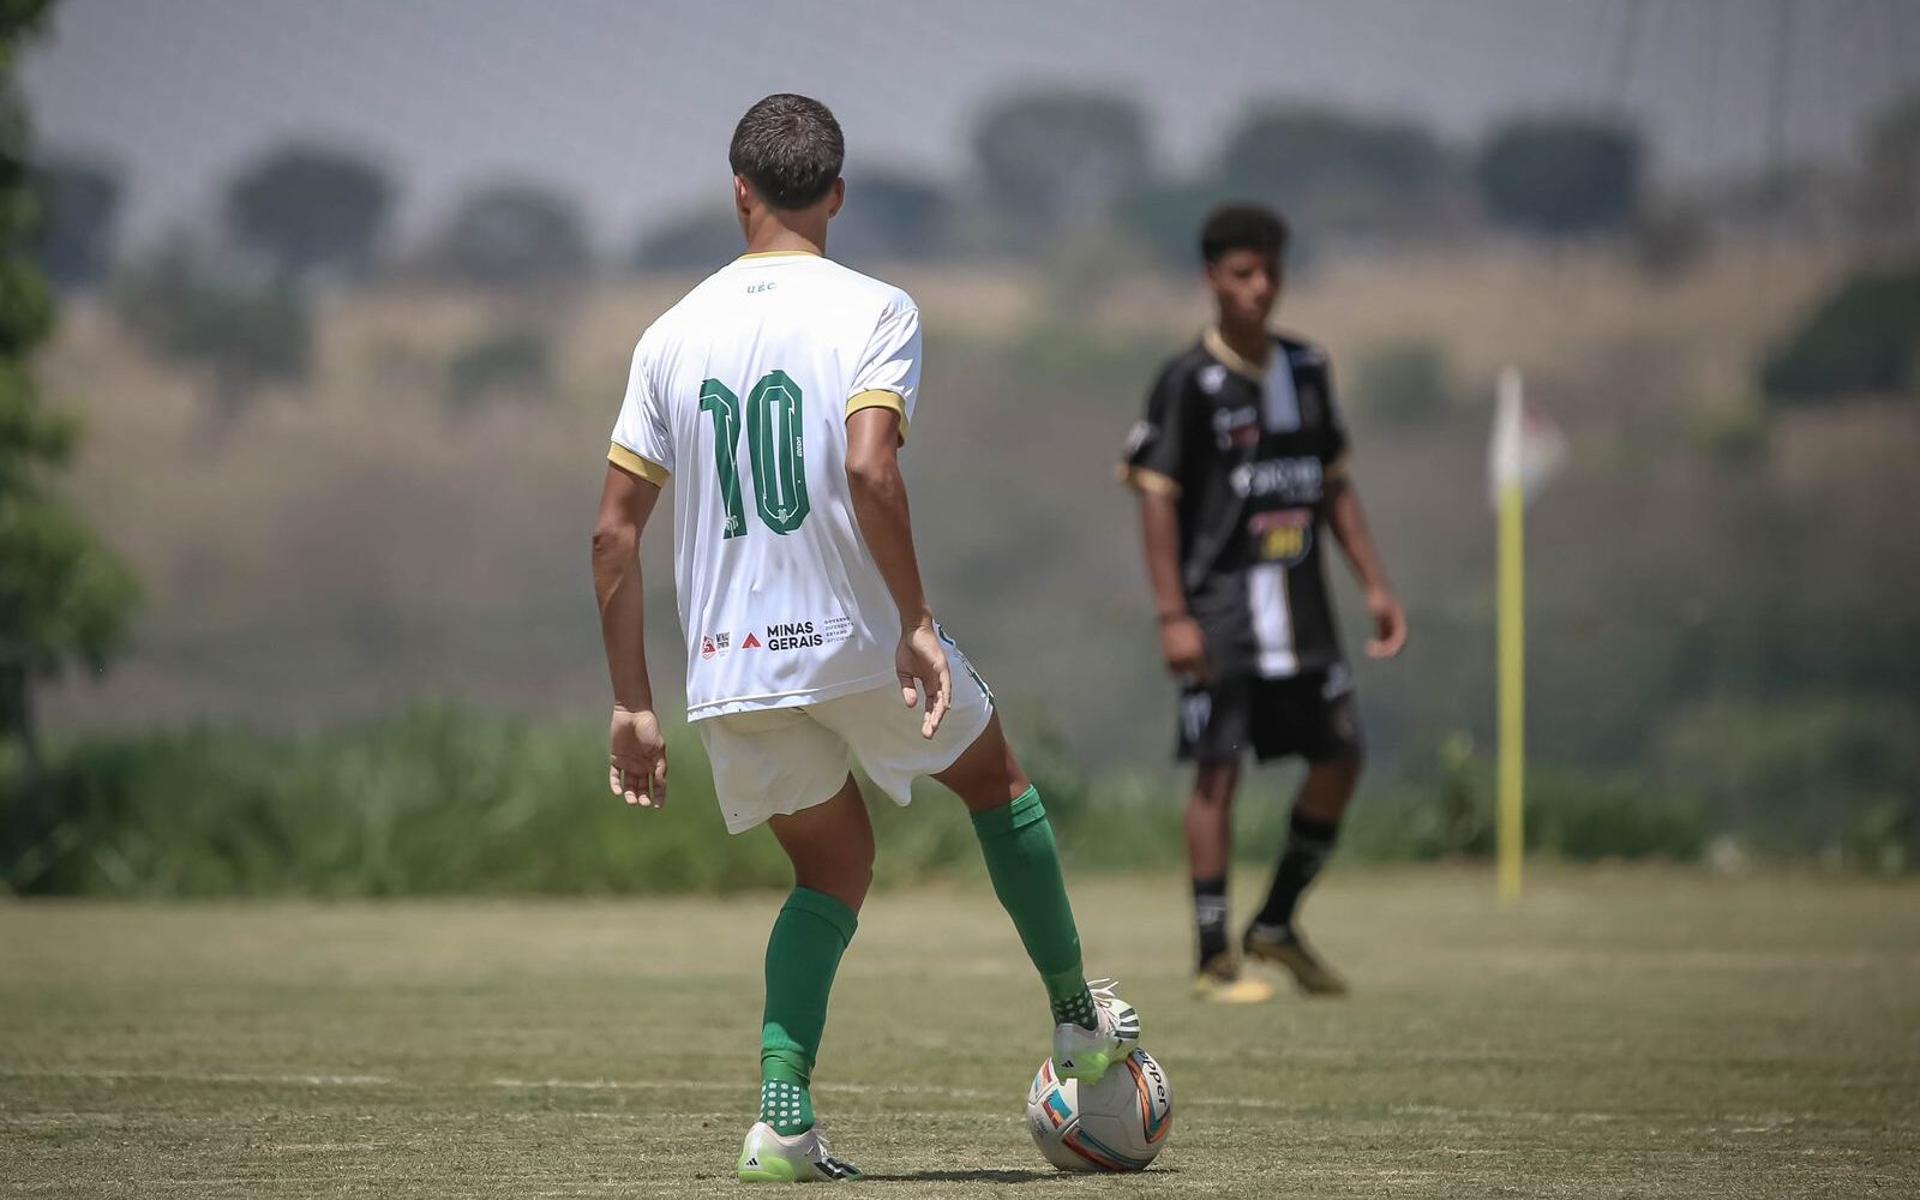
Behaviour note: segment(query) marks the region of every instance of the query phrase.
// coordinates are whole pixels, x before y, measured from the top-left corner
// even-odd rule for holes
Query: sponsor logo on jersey
[[[1244,464],[1236,467],[1229,475],[1229,486],[1241,497],[1277,498],[1287,503],[1306,504],[1317,503],[1324,494],[1323,464],[1318,457],[1291,457]]]
[[[1256,556],[1260,561],[1282,563],[1289,566],[1297,564],[1305,558],[1312,545],[1314,519],[1313,510],[1296,508],[1255,514],[1249,519],[1248,529]]]
[[[700,653],[702,658],[709,660],[727,653],[731,647],[731,636],[729,631],[702,635]]]
[[[825,644],[825,638],[816,628],[812,620],[793,622],[772,623],[767,626],[767,649],[773,652],[816,647]]]
[[[1212,415],[1212,423],[1218,445],[1221,450],[1252,447],[1258,444],[1260,434],[1258,409],[1251,406],[1235,406],[1216,409]]]
[[[845,641],[855,637],[855,622],[847,616],[832,616],[817,621],[812,619],[770,623],[764,627],[764,641],[755,633],[748,633],[738,647],[743,650],[765,648],[772,652],[778,652],[819,647],[829,643]],[[725,640],[721,644],[721,652],[725,650]]]
[[[1227,376],[1227,368],[1220,364],[1209,364],[1197,373],[1196,380],[1202,391],[1207,394],[1217,394],[1225,383]]]
[[[712,636],[708,635],[702,637],[700,652],[702,658],[710,660],[716,656],[717,652],[716,644]]]

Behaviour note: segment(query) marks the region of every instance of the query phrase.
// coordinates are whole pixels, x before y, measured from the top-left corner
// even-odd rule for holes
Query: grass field
[[[836,1148],[876,1177],[864,1190],[904,1196],[1077,1195],[1516,1197],[1911,1196],[1920,1193],[1920,889],[1789,875],[1733,879],[1663,870],[1542,871],[1518,912],[1497,910],[1484,875],[1457,869],[1371,871],[1337,870],[1309,907],[1316,938],[1358,985],[1350,1000],[1202,1010],[1185,998],[1187,934],[1180,882],[1170,877],[1086,879],[1076,888],[1092,969],[1121,975],[1175,1084],[1178,1116],[1170,1147],[1145,1177],[1060,1178],[1034,1154],[1019,1119],[1024,1085],[1045,1049],[1044,1009],[1012,934],[984,889],[956,884],[876,896],[843,968],[816,1088]],[[778,896],[721,900],[170,906],[0,904],[0,1194],[36,1196],[681,1196],[737,1192],[730,1170],[755,1092],[760,945]]]

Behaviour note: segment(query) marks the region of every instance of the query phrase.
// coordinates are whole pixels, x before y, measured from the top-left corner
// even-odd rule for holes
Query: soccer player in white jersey
[[[640,338],[612,445],[593,541],[594,578],[613,688],[609,787],[636,808],[659,809],[667,797],[668,761],[645,662],[638,541],[664,485],[675,477],[676,589],[687,654],[687,707],[711,757],[716,795],[733,834],[767,822],[795,868],[796,886],[776,920],[767,946],[760,1110],[736,1165],[742,1180],[842,1180],[860,1173],[825,1151],[808,1091],[834,976],[872,877],[874,834],[851,771],[856,761],[887,796],[905,806],[914,777],[930,774],[968,806],[996,894],[1011,917],[1050,998],[1055,1066],[1062,1076],[1096,1080],[1138,1040],[1138,1016],[1106,987],[1089,986],[1050,825],[1038,795],[1007,746],[986,685],[936,623],[921,582],[897,455],[911,427],[922,365],[918,311],[906,293],[826,259],[827,224],[844,202],[842,130],[823,104],[780,93],[756,103],[739,122],[730,145],[734,202],[748,252],[698,285]]]

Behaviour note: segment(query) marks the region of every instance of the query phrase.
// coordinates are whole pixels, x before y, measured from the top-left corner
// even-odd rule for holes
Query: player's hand
[[[1390,591],[1380,590],[1368,593],[1367,606],[1374,628],[1374,637],[1367,643],[1366,652],[1370,658],[1383,659],[1394,657],[1403,648],[1408,636],[1407,618],[1401,604]]]
[[[667,770],[666,746],[656,715],[650,711],[633,711],[615,706],[611,724],[609,786],[614,795],[623,797],[628,805],[656,809],[664,807],[666,798]]]
[[[1208,673],[1205,636],[1198,622],[1189,614],[1161,621],[1160,629],[1161,648],[1165,665],[1175,675],[1197,682],[1205,680]]]
[[[905,704],[910,709],[916,709],[925,701],[926,712],[922,726],[922,738],[933,739],[948,710],[951,696],[951,679],[949,663],[940,639],[930,623],[923,623],[904,630],[896,652],[896,670]]]

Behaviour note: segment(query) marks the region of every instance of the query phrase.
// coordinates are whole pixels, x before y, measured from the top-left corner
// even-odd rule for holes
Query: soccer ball
[[[1135,1048],[1125,1060],[1111,1067],[1097,1084],[1090,1086],[1057,1077],[1051,1058],[1043,1062],[1032,1082],[1027,1101],[1027,1124],[1041,1153],[1055,1166],[1066,1171],[1130,1172],[1144,1170],[1164,1147],[1173,1122],[1172,1086],[1161,1066],[1144,1050]]]

